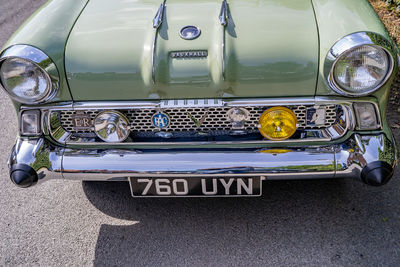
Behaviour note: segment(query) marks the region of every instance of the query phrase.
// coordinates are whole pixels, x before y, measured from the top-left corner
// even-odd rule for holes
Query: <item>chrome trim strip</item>
[[[322,105],[327,104],[339,104],[343,103],[349,105],[354,102],[368,102],[375,103],[376,99],[372,97],[368,97],[361,99],[349,99],[340,97],[322,97],[319,96],[315,97],[281,98],[257,99],[175,99],[165,100],[143,101],[99,101],[77,102],[67,102],[48,105],[36,106],[31,106],[25,105],[20,108],[24,110],[32,109],[51,110],[70,110],[105,109],[132,109],[153,108],[157,107],[161,108],[186,107],[208,107],[229,106],[233,107],[238,106],[274,106],[307,105],[318,104]]]
[[[70,135],[66,138],[60,140],[65,140],[64,144],[70,145],[74,145],[84,147],[93,147],[101,145],[101,146],[110,147],[117,145],[121,146],[131,146],[135,145],[146,146],[152,146],[156,147],[163,146],[169,146],[202,145],[229,145],[233,146],[238,145],[280,145],[296,143],[328,142],[334,140],[326,133],[326,137],[320,138],[305,138],[293,140],[273,141],[269,140],[251,141],[202,141],[180,142],[147,142],[113,143],[103,143],[95,142],[95,140],[90,138],[79,138],[73,139]],[[61,141],[56,140],[57,142]]]
[[[40,99],[36,101],[31,102],[27,102],[16,97],[6,90],[4,86],[0,83],[6,93],[13,99],[21,103],[30,104],[38,104],[46,102],[52,99],[57,93],[59,89],[60,79],[59,73],[57,68],[55,64],[49,56],[48,56],[42,51],[35,47],[28,45],[13,45],[4,50],[0,55],[0,68],[3,61],[12,58],[22,58],[31,61],[44,70],[47,75],[48,80],[51,84],[51,89],[49,89],[45,96]]]
[[[155,63],[156,47],[156,43],[158,34],[158,30],[162,23],[163,19],[165,6],[166,0],[162,0],[164,1],[161,3],[159,8],[154,18],[153,19],[153,27],[155,30],[153,42],[152,47],[152,58],[151,56],[152,64],[152,79],[153,85],[155,82]]]
[[[393,73],[395,65],[394,59],[397,53],[395,51],[392,44],[388,40],[382,36],[378,34],[371,32],[358,32],[346,36],[338,41],[329,51],[326,57],[324,65],[324,76],[328,84],[332,90],[341,95],[351,97],[356,97],[365,96],[371,94],[379,89],[389,80]],[[387,54],[390,62],[390,67],[386,77],[379,85],[372,89],[360,94],[351,93],[339,87],[335,81],[333,76],[333,72],[335,65],[340,57],[347,52],[363,45],[372,45],[384,50]]]
[[[355,99],[351,101],[343,99],[317,98],[294,99],[285,99],[229,100],[212,99],[204,100],[169,100],[154,102],[80,102],[73,104],[73,110],[108,109],[126,109],[157,108],[161,110],[168,107],[187,107],[230,106],[255,106],[259,105],[268,106],[281,106],[284,102],[286,106],[295,105],[317,105],[332,104],[341,105],[345,111],[342,119],[343,123],[342,125],[337,124],[325,129],[309,131],[310,135],[306,136],[302,139],[278,141],[263,140],[257,141],[246,141],[234,142],[228,141],[206,142],[155,142],[115,143],[101,143],[97,142],[92,138],[72,138],[71,134],[64,130],[54,111],[64,110],[64,108],[48,108],[53,116],[43,116],[48,120],[43,122],[45,124],[42,129],[47,129],[55,141],[64,144],[71,144],[83,146],[91,146],[102,145],[106,146],[121,145],[125,146],[140,145],[210,145],[230,144],[234,145],[241,144],[283,144],[325,141],[324,142],[335,140],[344,136],[350,131],[354,130],[356,125],[355,115],[353,111],[352,103],[357,102],[371,102],[377,107],[372,98],[365,99],[361,100]],[[378,108],[376,114],[380,117]],[[22,106],[22,111],[26,108]]]
[[[154,151],[150,150],[120,150],[110,149],[106,150],[92,149],[68,149],[54,146],[42,138],[29,140],[20,138],[16,142],[9,159],[9,168],[14,164],[20,163],[29,165],[37,171],[41,181],[58,178],[62,178],[74,180],[88,180],[109,181],[122,180],[126,181],[126,177],[235,177],[264,176],[269,180],[328,178],[360,178],[361,171],[367,164],[377,161],[383,161],[389,164],[394,168],[398,162],[398,157],[394,141],[383,134],[377,135],[360,135],[356,134],[343,143],[332,145],[287,148],[281,153],[275,150],[269,151],[265,149],[249,149],[201,150],[195,151],[168,149]]]
[[[222,26],[226,26],[227,25],[228,15],[228,5],[226,0],[223,0],[221,7],[220,13],[219,16],[220,23]]]
[[[156,107],[160,105],[160,101],[154,102],[133,102],[123,101],[119,101],[117,102],[75,102],[73,105],[73,110],[99,109],[99,107],[107,109],[132,109],[149,108]]]
[[[222,79],[225,80],[225,52],[226,54],[225,45],[226,34],[225,31],[226,27],[228,24],[228,20],[229,16],[228,11],[229,13],[228,5],[226,0],[223,0],[219,16],[220,23],[223,27],[222,32],[223,33],[222,36]]]
[[[225,32],[225,26],[223,29],[223,35],[222,39],[223,37],[222,46],[222,66],[221,64],[222,72],[222,80],[225,81],[225,53],[226,53],[225,46],[226,33]]]
[[[136,109],[158,107],[162,108],[179,107],[207,107],[230,106],[234,107],[237,106],[276,106],[305,105],[342,104],[347,104],[349,105],[354,102],[370,102],[375,103],[376,99],[372,97],[368,97],[363,99],[348,99],[340,97],[301,97],[297,98],[281,98],[247,99],[187,99],[183,100],[179,99],[164,100],[146,101],[107,101],[85,102],[79,102],[69,103],[73,110],[96,109]],[[47,109],[62,110],[66,109],[66,106],[48,106]],[[29,109],[29,106],[23,106],[22,109]],[[32,107],[35,108],[42,108],[40,107]]]

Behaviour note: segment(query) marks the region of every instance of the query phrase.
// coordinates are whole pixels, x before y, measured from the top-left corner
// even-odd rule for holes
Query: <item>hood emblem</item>
[[[171,52],[170,55],[173,58],[204,58],[208,56],[208,51],[204,50],[200,50],[198,51],[179,51]]]
[[[201,31],[198,27],[194,26],[184,26],[180,31],[180,37],[186,40],[191,40],[195,39],[200,36],[201,32]]]

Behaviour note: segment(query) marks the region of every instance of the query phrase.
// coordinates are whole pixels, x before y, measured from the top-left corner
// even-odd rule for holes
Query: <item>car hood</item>
[[[222,26],[219,19],[222,1],[202,0],[196,1],[184,0],[167,0],[162,23],[157,31],[153,26],[153,20],[162,1],[146,0],[99,0],[89,1],[72,30],[66,46],[65,64],[68,83],[74,100],[131,100],[193,98],[277,97],[284,96],[313,96],[316,89],[319,53],[317,28],[311,1],[303,0],[229,1],[229,15],[227,27]],[[186,25],[194,25],[201,30],[200,36],[193,40],[186,40],[180,37],[179,31]],[[173,58],[171,52],[207,51],[207,57],[197,57]]]

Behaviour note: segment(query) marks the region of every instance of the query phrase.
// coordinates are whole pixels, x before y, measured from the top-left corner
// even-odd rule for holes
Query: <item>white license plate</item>
[[[237,196],[243,197],[262,196],[262,181],[261,177],[218,178],[202,177],[178,178],[136,178],[130,177],[129,179],[132,195],[134,197],[239,197]]]

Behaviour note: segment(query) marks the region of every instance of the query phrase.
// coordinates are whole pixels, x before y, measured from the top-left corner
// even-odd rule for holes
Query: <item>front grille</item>
[[[160,130],[151,124],[151,120],[152,116],[159,111],[167,114],[170,118],[170,123],[168,127],[162,130],[174,133],[177,136],[189,136],[195,133],[202,132],[211,135],[223,135],[229,133],[232,129],[232,124],[226,116],[227,112],[233,107],[227,106],[219,106],[215,107],[190,107],[164,108],[160,110],[153,108],[132,109],[118,110],[122,113],[125,114],[130,121],[131,130],[133,137],[150,137]],[[325,109],[325,123],[317,126],[307,124],[307,109],[316,108],[312,105],[298,105],[294,106],[288,106],[296,115],[298,119],[298,130],[327,128],[333,125],[341,114],[341,106],[337,105],[323,105],[317,107]],[[103,109],[70,111],[60,111],[60,119],[62,127],[69,132],[74,133],[91,133],[92,129],[78,129],[74,127],[72,117],[79,113],[87,114],[93,122],[96,116]],[[262,113],[270,107],[268,106],[242,106],[250,112],[250,117],[243,127],[247,133],[258,133],[258,121]],[[199,121],[207,112],[206,118],[201,126],[197,127],[188,114],[189,113]]]

